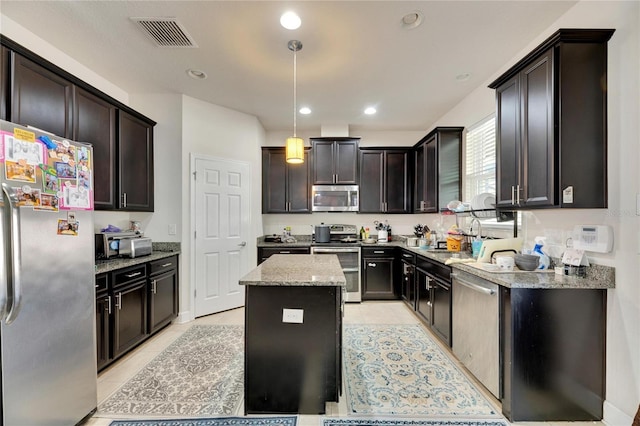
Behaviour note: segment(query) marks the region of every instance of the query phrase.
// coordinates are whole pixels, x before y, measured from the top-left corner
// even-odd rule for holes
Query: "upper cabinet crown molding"
[[[552,47],[556,46],[560,43],[600,43],[604,44],[609,41],[616,29],[560,29],[553,34],[514,65],[505,72],[487,87],[495,89],[511,78],[534,61],[542,54]]]
[[[607,208],[607,201],[607,43],[615,30],[603,30],[583,29],[573,30],[561,29],[520,61],[488,87],[496,89],[496,164],[497,207],[507,209],[542,208]]]

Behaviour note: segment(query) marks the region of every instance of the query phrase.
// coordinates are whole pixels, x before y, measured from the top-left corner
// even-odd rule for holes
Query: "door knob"
[[[241,243],[237,245],[241,247],[247,246],[245,245],[248,244],[244,241]]]

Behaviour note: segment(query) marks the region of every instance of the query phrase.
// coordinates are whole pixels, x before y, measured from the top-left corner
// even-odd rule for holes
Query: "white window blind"
[[[488,193],[496,194],[496,157],[495,114],[492,115],[475,124],[467,129],[465,155],[466,160],[465,167],[465,200],[470,201],[478,194],[487,192]]]

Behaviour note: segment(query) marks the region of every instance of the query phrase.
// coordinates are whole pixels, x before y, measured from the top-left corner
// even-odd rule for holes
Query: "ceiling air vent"
[[[137,23],[147,36],[149,36],[158,47],[168,47],[191,48],[198,47],[194,40],[186,31],[180,22],[174,18],[129,18],[133,21]]]

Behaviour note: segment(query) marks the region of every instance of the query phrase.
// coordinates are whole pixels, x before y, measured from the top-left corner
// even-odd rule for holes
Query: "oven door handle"
[[[359,252],[359,248],[318,248],[312,247],[311,252],[314,253],[326,254],[347,253],[357,253]]]
[[[344,268],[343,270],[343,274],[344,273],[359,272],[360,271],[359,268]]]

